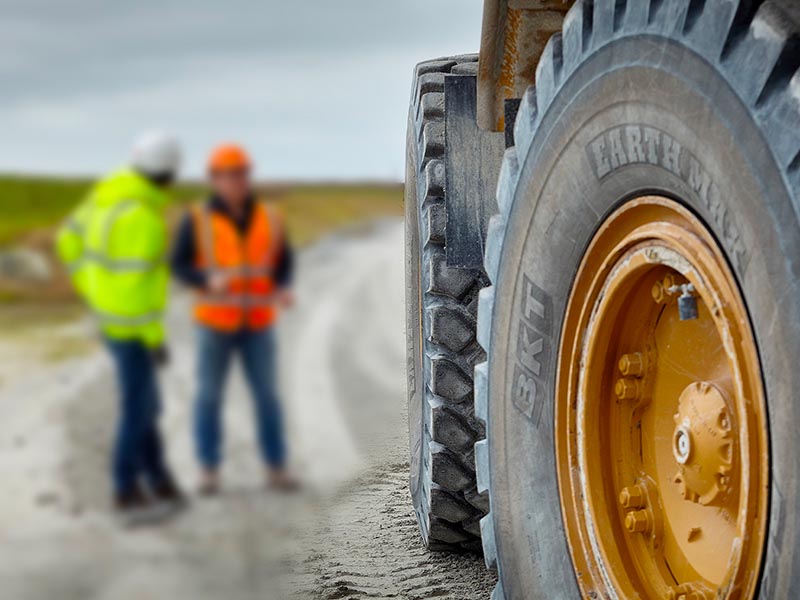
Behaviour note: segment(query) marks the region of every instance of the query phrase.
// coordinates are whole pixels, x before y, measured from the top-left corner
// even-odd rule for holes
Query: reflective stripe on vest
[[[139,203],[133,200],[125,200],[115,205],[105,217],[101,234],[100,251],[86,248],[81,257],[73,267],[73,270],[83,264],[91,262],[99,265],[110,272],[145,272],[153,270],[164,264],[164,259],[153,260],[133,259],[117,259],[109,256],[109,248],[111,233],[117,219],[127,211],[136,207]],[[73,220],[67,225],[72,229],[83,232],[83,225]]]
[[[105,270],[114,273],[135,273],[148,272],[164,265],[164,259],[152,260],[116,258],[109,257],[109,249],[112,231],[117,219],[130,209],[137,207],[139,203],[133,200],[124,200],[113,207],[105,217],[100,235],[100,251],[86,248],[81,256],[71,268],[71,273],[90,263],[101,266]],[[163,315],[162,311],[155,311],[133,316],[127,316],[108,313],[95,308],[93,312],[101,326],[135,327],[147,325],[160,321]],[[76,221],[74,224],[84,230],[83,226]]]
[[[243,305],[249,308],[266,307],[271,307],[275,305],[277,301],[277,295],[273,293],[265,295],[260,295],[243,293],[241,294],[209,294],[207,293],[202,295],[201,305],[213,308],[241,308]]]
[[[146,272],[158,268],[166,263],[163,259],[157,260],[121,259],[112,259],[103,254],[88,250],[82,256],[82,261],[93,262],[100,265],[107,270],[113,272]]]
[[[162,311],[155,311],[141,315],[131,316],[121,316],[108,313],[95,309],[93,312],[102,325],[113,326],[125,326],[132,327],[146,325],[160,321],[163,315]]]

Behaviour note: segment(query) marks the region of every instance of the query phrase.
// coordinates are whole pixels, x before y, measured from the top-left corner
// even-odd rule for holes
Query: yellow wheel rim
[[[764,545],[768,499],[768,436],[764,393],[758,356],[745,305],[728,265],[714,238],[694,215],[673,200],[651,196],[629,201],[608,218],[595,235],[583,259],[568,302],[560,345],[556,406],[556,439],[562,512],[573,562],[585,597],[683,599],[752,598],[755,594]]]

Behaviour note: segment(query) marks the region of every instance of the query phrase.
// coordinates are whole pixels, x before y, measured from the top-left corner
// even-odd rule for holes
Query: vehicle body
[[[800,269],[800,4],[792,0],[485,0],[480,54],[427,61],[416,67],[409,119],[406,201],[408,378],[412,495],[424,542],[433,550],[474,550],[480,537],[487,565],[500,571],[496,598],[788,598],[800,584],[799,414],[792,397],[800,379],[795,365],[800,357]]]

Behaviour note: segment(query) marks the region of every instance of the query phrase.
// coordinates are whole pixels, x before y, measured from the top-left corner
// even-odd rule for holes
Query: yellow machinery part
[[[586,597],[653,598],[692,600],[754,597],[765,543],[768,500],[768,435],[765,398],[758,355],[746,308],[726,259],[712,236],[698,219],[674,200],[651,196],[628,201],[605,221],[586,251],[567,306],[560,347],[556,404],[556,438],[562,513],[579,584]]]

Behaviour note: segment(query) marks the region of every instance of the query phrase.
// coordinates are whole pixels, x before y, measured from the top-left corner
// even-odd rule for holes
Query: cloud
[[[0,169],[94,173],[111,167],[122,159],[129,139],[137,130],[156,124],[175,131],[187,142],[189,175],[201,174],[204,153],[217,139],[239,139],[251,145],[266,177],[400,177],[403,171],[404,130],[412,66],[421,59],[477,50],[482,7],[479,0],[404,1],[352,0],[279,1],[261,2],[195,0],[191,3],[148,0],[131,3],[96,1],[63,2],[30,0],[6,6],[0,28],[0,76],[5,94],[0,102],[0,127],[6,139],[0,149]]]

